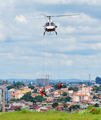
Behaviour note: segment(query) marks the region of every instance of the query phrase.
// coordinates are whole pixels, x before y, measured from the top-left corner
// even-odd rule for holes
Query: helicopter
[[[44,27],[45,31],[44,32],[44,36],[46,32],[50,34],[47,35],[51,35],[51,32],[55,32],[56,36],[57,34],[56,30],[57,26],[51,19],[51,17],[58,17],[71,16],[80,15],[78,14],[74,14],[64,15],[50,16],[40,13],[42,15],[49,18],[49,20],[47,21],[43,27]]]

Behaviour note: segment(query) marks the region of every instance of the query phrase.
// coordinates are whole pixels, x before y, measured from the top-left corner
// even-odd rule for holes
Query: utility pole
[[[0,83],[3,83],[3,94],[2,92],[3,98],[3,103],[2,108],[4,114],[5,111],[5,81],[7,84],[8,80],[4,81],[5,80],[0,80]]]
[[[3,79],[3,112],[5,112],[5,81]]]

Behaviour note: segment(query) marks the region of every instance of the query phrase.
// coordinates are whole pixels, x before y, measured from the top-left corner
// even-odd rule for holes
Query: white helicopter
[[[56,26],[54,22],[52,22],[51,17],[58,17],[71,16],[80,15],[78,14],[74,14],[66,15],[62,15],[52,16],[48,16],[44,14],[40,13],[42,15],[49,18],[48,22],[46,22],[44,26],[43,26],[45,30],[44,34],[44,36],[46,32],[50,33],[47,35],[51,35],[51,32],[55,32],[57,36],[56,27],[57,29],[57,24]]]

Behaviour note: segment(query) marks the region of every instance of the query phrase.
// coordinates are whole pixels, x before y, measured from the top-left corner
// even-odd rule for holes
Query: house
[[[87,100],[88,100],[88,96],[89,95],[85,94],[74,93],[73,96],[73,101],[76,102],[81,102]]]
[[[44,107],[37,106],[34,110],[40,112],[38,111],[47,112],[48,108]]]
[[[31,89],[27,87],[26,87],[22,90],[18,90],[17,94],[18,93],[20,93],[24,94],[31,91]]]
[[[32,93],[31,95],[34,99],[36,95],[37,96],[40,94]]]
[[[58,105],[60,106],[55,107],[55,110],[59,110],[59,111],[63,110],[64,106],[62,105]]]
[[[68,90],[68,95],[73,95],[73,90]]]
[[[55,98],[59,98],[60,97],[60,93],[55,92],[54,95]]]
[[[10,106],[12,107],[10,108],[15,110],[17,108],[21,108],[21,106]]]
[[[52,108],[52,106],[45,107],[49,110],[53,109]]]
[[[56,98],[47,98],[47,102],[54,102],[52,101]]]
[[[49,111],[48,110],[48,108],[46,107],[40,107],[40,111],[45,112]]]
[[[69,107],[72,105],[72,102],[68,102],[64,104],[68,105],[66,106]]]
[[[36,106],[34,110],[36,111],[40,111],[40,106],[37,106],[37,108]]]
[[[11,99],[19,99],[25,94],[21,93],[12,93],[11,95]]]
[[[63,88],[60,90],[58,90],[58,92],[63,93],[64,92],[68,92],[68,88]]]
[[[41,106],[45,107],[52,106],[53,102],[43,102],[45,103],[41,103]]]
[[[99,97],[99,100],[101,100],[101,94]]]

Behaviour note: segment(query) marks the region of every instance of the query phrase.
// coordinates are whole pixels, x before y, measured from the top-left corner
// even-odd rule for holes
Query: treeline
[[[7,85],[8,90],[12,89],[13,88],[18,88],[19,90],[20,86],[24,86],[26,85],[22,82],[17,82],[13,81],[13,84],[8,86]]]

